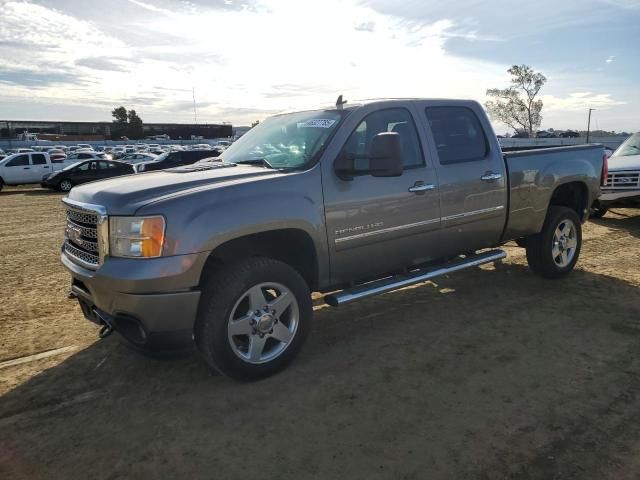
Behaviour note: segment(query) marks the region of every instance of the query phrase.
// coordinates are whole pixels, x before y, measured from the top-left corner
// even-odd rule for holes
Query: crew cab
[[[42,152],[28,152],[9,155],[0,161],[0,191],[6,185],[36,184],[42,183],[44,179],[53,172],[61,169],[68,165],[67,161],[53,162],[48,153]]]
[[[209,366],[235,378],[256,379],[278,372],[296,356],[310,330],[312,318],[311,292],[323,292],[328,305],[339,306],[484,263],[499,261],[507,255],[499,246],[514,239],[525,248],[530,270],[547,278],[561,278],[571,272],[579,257],[582,242],[581,227],[601,189],[604,149],[598,145],[551,148],[503,154],[483,108],[475,101],[414,99],[373,101],[346,106],[340,98],[335,107],[278,115],[261,122],[224,151],[218,160],[78,186],[65,199],[67,226],[60,259],[72,275],[72,288],[86,318],[100,325],[101,337],[116,331],[129,344],[141,350],[182,349],[196,345]]]
[[[602,189],[602,194],[593,204],[591,218],[602,218],[611,207],[635,207],[640,206],[640,133],[636,133],[623,142],[608,159],[608,172],[606,182]]]

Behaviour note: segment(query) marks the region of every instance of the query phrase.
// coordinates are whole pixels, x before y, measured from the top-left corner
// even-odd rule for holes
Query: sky
[[[242,126],[278,112],[332,105],[340,93],[348,100],[385,97],[471,98],[484,103],[486,89],[509,85],[508,68],[513,64],[526,64],[548,77],[541,93],[544,104],[542,128],[585,129],[588,109],[593,107],[592,129],[639,131],[640,123],[640,0],[539,0],[535,2],[514,2],[506,0],[313,0],[30,0],[0,0],[0,119],[109,121],[112,108],[121,105],[135,109],[145,122],[228,122]],[[504,125],[495,125],[499,133],[508,131]]]

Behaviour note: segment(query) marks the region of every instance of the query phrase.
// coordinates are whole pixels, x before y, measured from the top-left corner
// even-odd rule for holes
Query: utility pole
[[[193,86],[192,87],[192,95],[193,101],[194,119],[194,123],[197,124],[197,116],[196,105],[195,94],[195,90]]]
[[[597,109],[589,108],[588,115],[588,125],[587,130],[586,141],[587,145],[589,142],[590,134],[590,130],[591,112]]]

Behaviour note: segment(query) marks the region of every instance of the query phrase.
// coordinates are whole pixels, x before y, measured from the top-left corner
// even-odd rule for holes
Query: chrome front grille
[[[620,172],[609,172],[606,184],[603,188],[610,189],[640,189],[640,171],[622,171]]]
[[[90,269],[98,269],[106,253],[107,237],[106,213],[103,207],[72,201],[68,199],[63,199],[66,209],[66,225],[64,239],[64,252],[73,262]]]

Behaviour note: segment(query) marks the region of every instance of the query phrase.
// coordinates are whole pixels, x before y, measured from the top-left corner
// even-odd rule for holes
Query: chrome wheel
[[[558,267],[563,268],[569,265],[575,256],[577,245],[577,230],[575,225],[572,220],[564,219],[558,225],[554,233],[552,243],[552,256],[555,263]]]
[[[283,353],[293,340],[298,328],[300,317],[298,303],[293,293],[286,287],[278,283],[262,283],[252,287],[243,294],[235,304],[227,323],[228,340],[233,352],[244,361],[253,364],[259,364],[272,361]]]
[[[60,182],[60,190],[64,192],[67,192],[71,190],[73,186],[70,180],[64,180]]]

